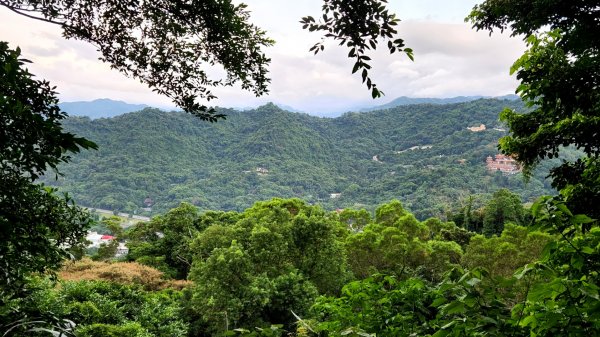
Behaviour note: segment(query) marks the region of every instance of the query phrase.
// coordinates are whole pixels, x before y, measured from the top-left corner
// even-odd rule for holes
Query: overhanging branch
[[[50,23],[61,26],[64,26],[64,23],[50,20],[45,18],[35,16],[24,12],[25,11],[31,12],[35,12],[35,11],[13,7],[9,5],[5,2],[4,1],[0,1],[0,5],[5,7],[14,12],[20,15],[33,19],[48,23]]]

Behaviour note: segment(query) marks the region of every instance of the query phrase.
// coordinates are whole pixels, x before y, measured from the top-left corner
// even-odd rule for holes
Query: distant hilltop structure
[[[265,175],[269,173],[269,170],[265,168],[261,167],[257,167],[255,171],[256,171],[257,174],[261,175]]]
[[[487,130],[485,124],[480,124],[479,126],[469,127],[467,127],[467,129],[473,132],[479,132]]]
[[[501,154],[496,154],[494,159],[492,156],[488,156],[486,160],[486,166],[489,171],[500,171],[507,174],[515,174],[522,171],[516,160],[510,156],[508,156]]]

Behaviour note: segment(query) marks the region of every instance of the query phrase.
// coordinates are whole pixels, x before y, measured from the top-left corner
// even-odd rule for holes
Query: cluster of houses
[[[501,154],[496,154],[493,159],[492,156],[488,156],[486,160],[486,168],[490,171],[499,171],[506,174],[515,174],[521,172],[521,168],[518,164],[516,160],[512,157]]]
[[[88,232],[86,239],[89,243],[90,242],[87,248],[99,248],[103,244],[107,245],[114,240],[117,240],[117,238],[113,236],[100,234],[96,232]],[[115,257],[121,257],[127,255],[129,250],[124,242],[119,242],[117,250]]]

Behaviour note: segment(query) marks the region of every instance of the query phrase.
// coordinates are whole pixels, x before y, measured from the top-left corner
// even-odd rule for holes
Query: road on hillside
[[[151,220],[151,218],[143,216],[137,215],[131,215],[127,213],[125,213],[119,212],[121,213],[117,213],[117,215],[122,217],[129,218],[136,220],[143,221],[147,222]],[[113,214],[113,211],[104,209],[87,207],[83,206],[85,208],[91,211],[97,211],[103,213],[108,213]]]

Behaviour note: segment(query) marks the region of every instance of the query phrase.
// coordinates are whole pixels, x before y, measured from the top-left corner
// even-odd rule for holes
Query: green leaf
[[[518,269],[514,274],[514,276],[515,278],[520,280],[521,279],[531,271],[534,270],[535,264],[531,263],[530,263],[521,268]]]
[[[578,215],[574,215],[571,219],[571,223],[576,224],[585,224],[594,222],[595,220],[586,215],[582,214],[576,214]]]
[[[466,312],[465,311],[465,307],[463,302],[457,301],[453,301],[443,307],[442,306],[442,310],[445,314],[449,315]]]
[[[452,331],[444,330],[438,330],[431,336],[434,337],[444,337],[448,336],[451,332]]]
[[[438,307],[443,304],[447,303],[447,299],[444,297],[438,297],[432,302],[431,306],[436,307]]]

